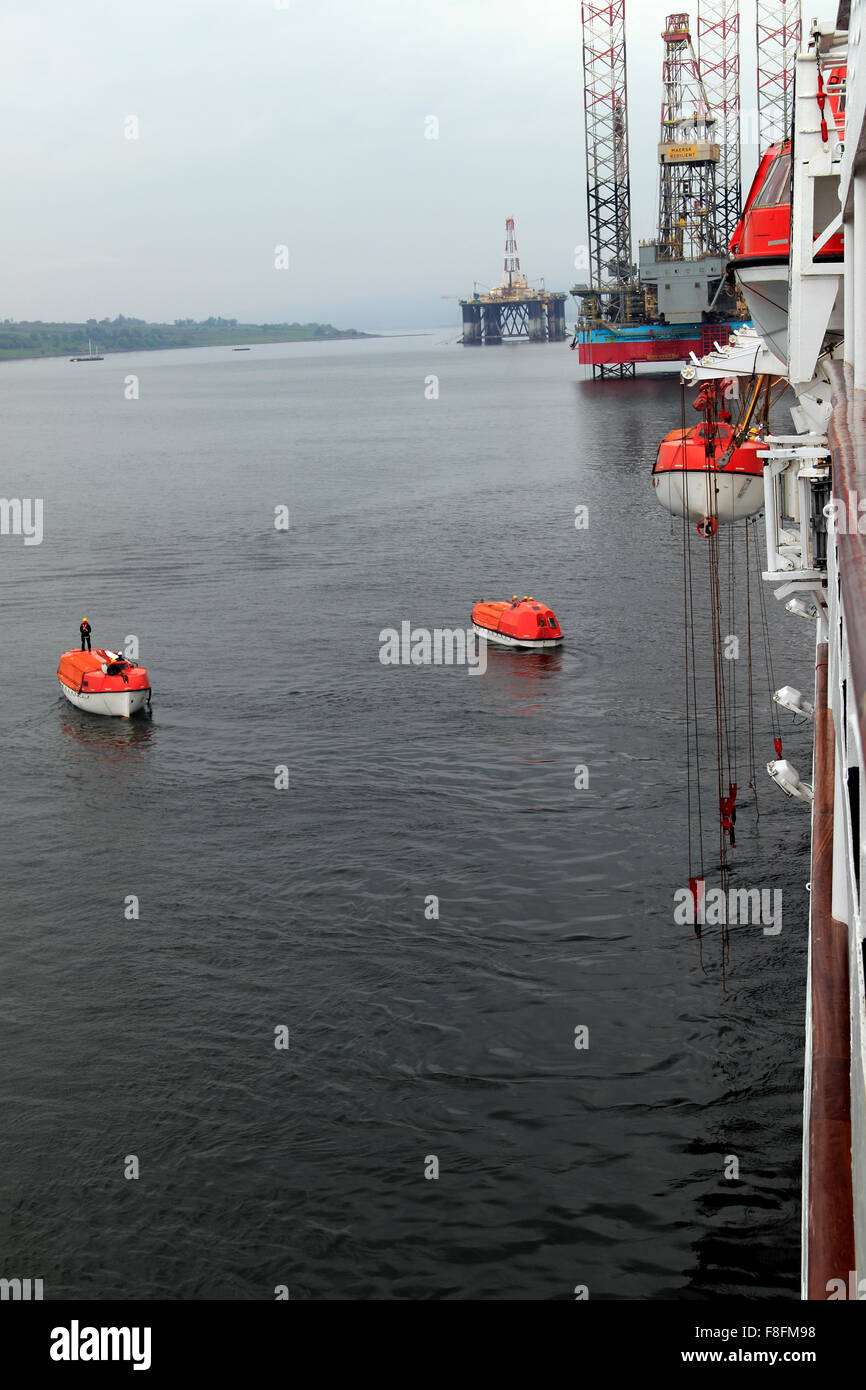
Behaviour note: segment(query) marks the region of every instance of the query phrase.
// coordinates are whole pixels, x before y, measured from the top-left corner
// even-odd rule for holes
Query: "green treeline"
[[[0,322],[0,360],[43,356],[87,354],[88,338],[100,354],[170,348],[370,337],[354,329],[340,330],[329,324],[309,323],[241,324],[235,319],[212,317],[200,322],[190,319],[175,320],[173,324],[151,324],[139,319],[118,315],[114,320],[89,320],[85,323],[16,322],[8,319]]]

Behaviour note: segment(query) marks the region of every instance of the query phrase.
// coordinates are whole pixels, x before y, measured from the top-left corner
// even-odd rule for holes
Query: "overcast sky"
[[[441,297],[470,293],[474,280],[494,284],[501,277],[505,216],[515,215],[523,272],[561,290],[575,281],[574,247],[586,238],[580,0],[140,0],[3,0],[0,46],[3,205],[1,318],[78,321],[122,314],[160,321],[219,314],[247,321],[317,320],[366,329],[457,325],[459,307]],[[630,0],[628,27],[633,215],[635,238],[654,235],[662,24],[671,0]],[[743,107],[755,107],[754,0],[743,0]],[[836,14],[831,0],[812,0],[805,16]],[[274,247],[289,247],[289,270],[274,269]],[[425,139],[425,120],[432,115],[439,121],[439,139]],[[125,138],[130,115],[138,120],[139,138]],[[746,182],[755,168],[755,150],[746,149]]]

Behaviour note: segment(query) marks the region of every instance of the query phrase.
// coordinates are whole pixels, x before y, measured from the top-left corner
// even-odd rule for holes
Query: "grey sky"
[[[221,314],[254,321],[322,320],[366,329],[457,324],[458,308],[440,297],[471,292],[473,279],[493,284],[501,275],[505,216],[514,214],[524,272],[564,290],[575,281],[574,248],[586,235],[579,0],[153,0],[137,5],[126,0],[5,0],[0,61],[4,201],[0,317],[80,320],[123,313],[153,320]],[[634,231],[641,239],[654,235],[662,28],[671,0],[631,0],[628,31]],[[754,110],[754,4],[743,0],[743,107]],[[290,247],[290,270],[274,270],[274,246]],[[132,114],[141,122],[138,140],[124,138],[124,121]],[[428,114],[439,119],[439,140],[424,139]],[[836,8],[826,0],[804,9],[832,16]],[[754,170],[755,151],[746,150],[746,183]]]

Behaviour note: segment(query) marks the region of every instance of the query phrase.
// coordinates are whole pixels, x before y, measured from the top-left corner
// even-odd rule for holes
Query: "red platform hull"
[[[699,356],[706,351],[701,336],[693,339],[666,340],[644,340],[640,341],[582,344],[578,346],[579,361],[587,365],[607,365],[625,363],[675,362],[687,361],[692,352]]]

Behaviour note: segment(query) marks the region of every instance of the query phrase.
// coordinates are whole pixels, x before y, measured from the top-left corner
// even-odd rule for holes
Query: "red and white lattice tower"
[[[716,118],[715,138],[720,147],[720,158],[716,172],[716,207],[717,227],[720,240],[726,248],[739,220],[742,202],[741,171],[740,25],[739,0],[698,0],[698,59],[711,111]]]
[[[628,135],[628,100],[626,66],[625,0],[582,0],[582,26],[590,277],[592,288],[603,296],[600,302],[605,319],[621,321],[628,317],[630,297],[635,288],[631,226]]]
[[[790,136],[794,111],[794,65],[802,37],[801,0],[757,0],[758,104],[759,149],[762,154],[769,146]]]
[[[520,265],[517,247],[514,218],[506,218],[506,236],[503,285],[512,287],[516,277],[520,277]]]

